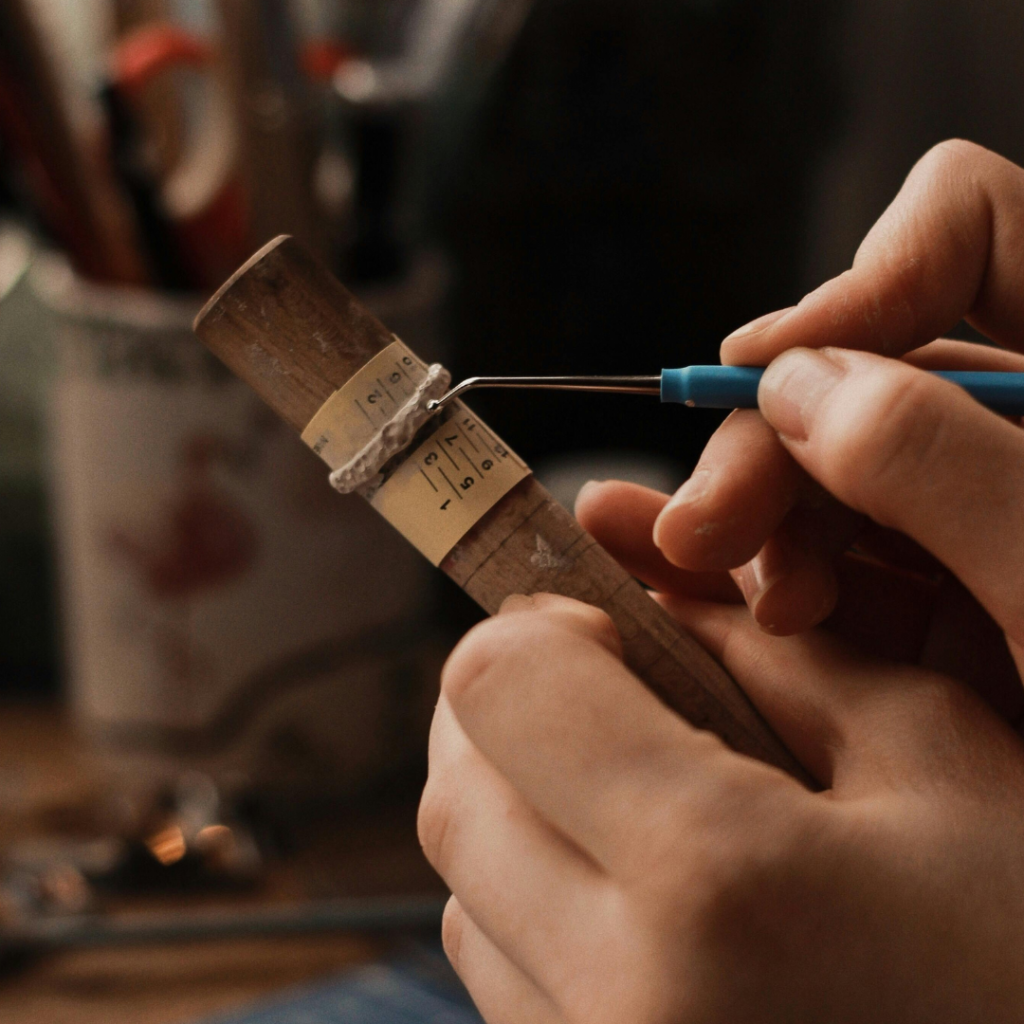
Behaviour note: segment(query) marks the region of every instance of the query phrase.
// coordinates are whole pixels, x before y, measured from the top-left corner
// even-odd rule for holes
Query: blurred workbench
[[[383,943],[358,936],[341,934],[210,941],[130,948],[88,949],[50,954],[0,974],[0,1022],[8,1024],[185,1024],[236,1009],[291,986],[330,976],[382,953]],[[415,806],[410,805],[354,816],[296,859],[273,866],[256,895],[188,897],[160,904],[167,909],[184,910],[189,906],[238,905],[340,896],[442,892],[443,888],[424,860],[415,837]],[[56,709],[0,705],[0,853],[53,810],[86,799],[102,779],[102,767]],[[145,909],[154,910],[154,901],[147,899]]]

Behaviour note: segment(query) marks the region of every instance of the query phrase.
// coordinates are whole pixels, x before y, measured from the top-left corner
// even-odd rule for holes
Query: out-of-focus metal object
[[[23,284],[33,256],[33,246],[27,233],[15,224],[0,222],[0,478],[12,477],[38,479],[41,469],[43,408],[48,350],[45,331],[40,330],[40,310]]]
[[[81,947],[122,946],[260,936],[309,934],[344,931],[377,933],[439,927],[446,900],[431,895],[419,897],[342,899],[257,908],[166,913],[137,913],[106,917],[89,914],[33,919],[5,927],[0,918],[0,964],[6,956]]]
[[[0,222],[0,608],[0,694],[46,695],[56,690],[58,658],[54,636],[55,618],[45,466],[46,448],[46,397],[52,374],[51,321],[27,282],[35,248],[28,234],[19,226]]]
[[[282,231],[294,234],[315,249],[323,251],[322,217],[315,203],[314,171],[317,151],[311,93],[299,69],[299,54],[288,3],[283,0],[216,0],[221,20],[221,42],[227,79],[234,101],[236,125],[241,137],[241,175],[245,184],[249,246],[259,246]]]
[[[350,103],[363,106],[392,106],[405,103],[423,103],[436,97],[446,80],[468,59],[479,60],[491,67],[498,64],[517,34],[535,0],[421,0],[412,13],[397,54],[378,59],[370,58],[345,62],[335,74],[335,87],[339,95]]]
[[[247,817],[238,811],[233,800],[223,797],[211,777],[190,771],[133,801],[117,793],[80,811],[77,831],[90,833],[87,838],[61,834],[24,839],[3,852],[4,873],[0,876],[0,924],[42,917],[63,916],[94,910],[110,895],[125,896],[142,891],[180,894],[204,890],[249,888],[263,877],[264,857]]]
[[[398,280],[408,269],[409,251],[417,242],[438,187],[437,178],[443,178],[493,76],[515,39],[535,0],[419,0],[404,18],[395,19],[395,36],[383,52],[343,60],[334,74],[334,90],[343,102],[346,143],[353,172],[352,243],[342,274],[357,287],[364,281]]]
[[[536,376],[517,377],[509,376],[481,376],[469,378],[457,384],[440,398],[427,404],[428,411],[437,412],[470,390],[481,388],[552,390],[566,390],[626,394],[659,395],[661,390],[661,377],[649,376]]]

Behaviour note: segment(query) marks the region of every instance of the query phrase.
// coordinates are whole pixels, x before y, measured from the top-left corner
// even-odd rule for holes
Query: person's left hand
[[[490,1024],[694,1024],[715,1021],[857,1022],[1016,1021],[1024,1017],[1024,870],[1024,749],[1012,731],[969,689],[932,671],[873,660],[820,630],[782,639],[760,631],[745,606],[669,598],[672,609],[745,688],[786,744],[828,789],[814,795],[776,770],[732,753],[715,736],[695,730],[659,703],[623,665],[615,629],[603,612],[565,598],[514,598],[461,642],[447,665],[431,738],[430,777],[421,806],[420,828],[424,851],[453,891],[443,930],[449,956]],[[680,571],[658,561],[647,518],[632,561],[669,580]]]
[[[448,661],[431,738],[431,770],[419,817],[423,849],[454,892],[445,920],[445,948],[490,1024],[686,1024],[709,1021],[851,1022],[1022,1019],[1024,986],[1016,966],[1024,953],[1024,800],[1024,749],[1015,735],[966,686],[919,666],[880,660],[821,630],[783,639],[760,631],[728,577],[692,576],[667,563],[650,538],[665,497],[622,483],[590,488],[577,507],[582,521],[628,568],[665,593],[660,599],[734,674],[787,745],[827,789],[814,795],[775,770],[733,753],[712,735],[696,731],[659,703],[621,663],[618,639],[610,620],[593,607],[553,596],[510,599],[499,615],[473,630]]]
[[[968,1021],[996,1024],[1024,1019],[1024,800],[1024,751],[1017,736],[968,689],[930,671],[874,662],[819,631],[783,639],[759,631],[745,606],[675,601],[675,608],[750,694],[788,746],[829,789],[814,795],[776,770],[736,754],[670,712],[622,665],[616,632],[602,611],[561,597],[509,598],[502,612],[470,633],[449,660],[431,737],[430,776],[421,807],[420,834],[427,856],[455,893],[445,914],[444,939],[449,956],[489,1024],[695,1024],[785,1021],[789,1024]]]

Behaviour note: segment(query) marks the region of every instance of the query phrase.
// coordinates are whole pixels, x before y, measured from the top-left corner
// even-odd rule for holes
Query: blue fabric
[[[483,1024],[465,991],[439,952],[418,949],[412,954],[390,961],[357,968],[327,982],[228,1016],[209,1020],[205,1024]]]

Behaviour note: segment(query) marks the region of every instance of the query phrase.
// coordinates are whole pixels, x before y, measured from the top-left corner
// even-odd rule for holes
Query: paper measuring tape
[[[385,465],[383,480],[370,496],[370,503],[435,565],[439,565],[456,544],[504,495],[531,472],[524,462],[461,402],[454,402],[421,430],[404,459]],[[372,359],[326,402],[303,431],[302,438],[335,471],[375,441],[416,394],[429,369],[398,339]]]

